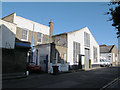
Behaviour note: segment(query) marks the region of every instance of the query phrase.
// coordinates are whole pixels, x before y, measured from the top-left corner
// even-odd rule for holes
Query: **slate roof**
[[[100,53],[110,53],[115,45],[110,45],[108,46],[104,45],[100,45]]]

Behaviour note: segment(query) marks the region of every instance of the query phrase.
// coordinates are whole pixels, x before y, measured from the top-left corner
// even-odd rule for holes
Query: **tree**
[[[112,26],[116,28],[117,29],[117,33],[115,34],[119,35],[116,37],[119,38],[120,36],[120,0],[111,0],[111,2],[107,5],[111,5],[109,6],[114,5],[116,6],[111,8],[110,7],[109,12],[106,13],[109,14],[112,16],[109,20],[109,21],[113,21],[113,22]]]

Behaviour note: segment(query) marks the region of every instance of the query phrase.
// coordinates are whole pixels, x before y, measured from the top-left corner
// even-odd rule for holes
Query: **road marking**
[[[115,79],[106,85],[101,88],[100,90],[104,90],[105,88],[109,88],[109,86],[114,84],[117,80],[119,80],[120,77],[119,77]]]

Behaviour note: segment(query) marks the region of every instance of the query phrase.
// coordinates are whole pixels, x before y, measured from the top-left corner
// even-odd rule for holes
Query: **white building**
[[[51,30],[50,26],[43,25],[39,23],[33,21],[22,17],[21,16],[17,16],[16,13],[13,13],[3,18],[2,19],[2,20],[12,23],[16,24],[16,37],[19,41],[30,42],[32,46],[39,44],[48,43],[49,41],[49,36],[51,32],[49,31]]]
[[[4,21],[0,19],[0,48],[14,49],[15,44],[16,30],[16,24]]]
[[[102,58],[106,58],[106,60],[110,61],[113,65],[117,65],[118,63],[118,50],[116,46],[117,45],[108,45],[110,46],[104,45],[100,45],[100,57]]]
[[[91,61],[92,66],[92,67],[99,66],[99,46],[98,44],[91,33],[87,27],[84,28],[76,31],[70,32],[68,34],[68,59],[67,57],[68,61],[69,63],[70,61],[70,65],[78,65],[78,61],[79,62],[77,58],[78,53],[79,54],[84,55],[86,56],[82,56],[81,64],[84,65],[85,70],[88,70],[90,67],[90,63]],[[88,60],[92,60],[90,61]]]
[[[53,37],[55,44],[60,45],[58,46],[63,46],[67,48],[67,52],[65,54],[65,52],[63,53],[67,56],[66,60],[67,58],[67,62],[69,62],[71,68],[75,68],[79,66],[79,68],[83,69],[88,70],[92,67],[92,68],[97,67],[99,67],[100,62],[99,59],[99,46],[98,44],[91,33],[87,27],[84,28],[79,30],[78,30],[66,33],[56,35]],[[65,48],[61,51],[65,51],[66,50]],[[60,49],[57,50],[60,51]]]

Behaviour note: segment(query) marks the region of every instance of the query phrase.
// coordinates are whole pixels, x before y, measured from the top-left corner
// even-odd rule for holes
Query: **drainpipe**
[[[58,60],[58,52],[56,52],[56,59],[55,64],[57,64]]]
[[[31,50],[32,51],[31,54],[32,60],[31,60],[33,63],[33,47],[34,35],[34,24],[32,23],[33,24],[33,28],[32,39]]]

